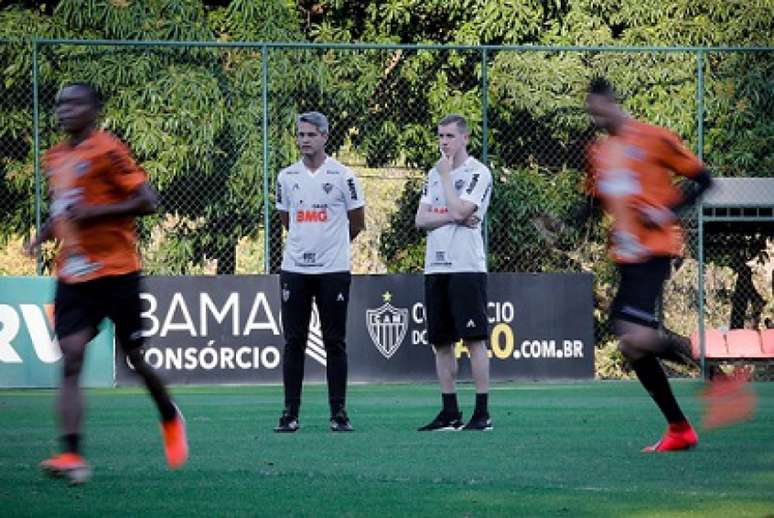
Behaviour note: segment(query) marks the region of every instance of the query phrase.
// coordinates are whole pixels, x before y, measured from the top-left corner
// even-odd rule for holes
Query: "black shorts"
[[[140,297],[141,283],[141,276],[139,272],[129,274],[103,277],[80,283],[67,284],[61,281],[57,282],[54,308],[55,332],[59,339],[84,330],[91,330],[96,334],[100,324],[107,317],[115,324],[116,338],[125,351],[140,347],[142,343],[141,301]]]
[[[611,317],[654,328],[659,328],[657,305],[661,299],[665,281],[669,278],[671,270],[671,257],[665,256],[656,256],[643,263],[619,264],[620,281],[618,291],[611,307]]]
[[[456,342],[460,339],[469,340],[487,339],[489,335],[487,312],[487,274],[482,272],[461,272],[444,274],[425,274],[425,313],[427,325],[428,343],[435,345],[442,345]]]

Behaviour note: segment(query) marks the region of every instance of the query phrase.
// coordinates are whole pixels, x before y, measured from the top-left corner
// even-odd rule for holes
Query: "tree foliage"
[[[696,54],[688,52],[661,53],[538,51],[487,51],[487,91],[482,90],[483,56],[480,50],[335,49],[271,49],[269,67],[270,170],[274,172],[297,156],[293,143],[293,118],[297,112],[314,108],[332,115],[331,150],[362,158],[370,167],[403,166],[425,170],[437,159],[435,122],[450,111],[466,114],[473,126],[471,153],[486,157],[498,182],[492,204],[489,239],[491,269],[554,271],[588,263],[581,253],[587,243],[600,244],[603,234],[600,223],[577,230],[571,223],[572,207],[580,200],[576,187],[582,164],[582,151],[591,133],[582,108],[585,86],[592,75],[605,74],[618,86],[627,108],[637,117],[672,128],[695,147],[698,141],[696,117]],[[31,221],[31,194],[34,190],[30,90],[31,56],[26,39],[31,36],[88,39],[239,41],[300,41],[346,43],[442,43],[472,45],[772,45],[770,0],[742,2],[677,0],[640,3],[617,0],[428,0],[348,1],[338,0],[241,0],[213,2],[194,0],[61,0],[39,8],[29,2],[13,2],[0,12],[2,34],[21,43],[0,45],[4,81],[0,88],[0,193],[3,236],[27,231]],[[105,126],[126,139],[150,173],[165,202],[163,217],[147,222],[145,232],[162,224],[167,247],[152,267],[180,273],[208,259],[218,259],[219,272],[233,271],[235,243],[263,228],[262,48],[237,49],[42,45],[39,62],[43,148],[57,139],[52,117],[53,94],[64,81],[84,78],[96,83],[106,95]],[[726,175],[772,175],[772,113],[774,109],[773,60],[770,53],[707,53],[704,63],[705,155],[711,167]],[[396,270],[420,269],[422,237],[412,229],[418,184],[409,182],[380,246],[387,263]],[[559,239],[549,242],[534,232],[535,217],[546,212],[566,223]],[[481,130],[485,98],[488,129],[486,150]]]
[[[162,194],[165,246],[160,262],[167,273],[182,272],[208,258],[217,260],[220,273],[233,273],[236,243],[240,237],[252,234],[260,227],[260,208],[263,202],[262,175],[262,151],[261,54],[253,49],[223,50],[209,48],[173,47],[41,45],[40,50],[41,148],[46,148],[59,138],[53,122],[53,96],[63,82],[86,79],[95,84],[106,99],[102,125],[127,140]],[[2,12],[0,25],[9,26],[22,22],[23,29],[11,34],[16,37],[32,35],[63,38],[181,40],[239,40],[300,39],[297,15],[287,2],[232,2],[226,7],[209,7],[198,1],[155,0],[146,2],[81,0],[63,0],[48,14],[13,7]],[[2,110],[2,115],[15,121],[2,127],[12,142],[1,142],[3,148],[17,151],[6,159],[6,178],[17,179],[2,197],[17,202],[3,209],[16,217],[3,233],[26,231],[31,222],[29,202],[33,184],[29,86],[30,54],[3,45],[7,100],[16,110]],[[146,232],[160,222],[161,217],[144,221]]]

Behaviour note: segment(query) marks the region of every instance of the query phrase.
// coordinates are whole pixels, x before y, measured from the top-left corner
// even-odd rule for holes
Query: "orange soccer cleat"
[[[85,483],[91,477],[91,470],[85,459],[81,455],[76,453],[66,452],[45,460],[39,464],[40,468],[51,476],[67,478],[71,485],[76,485]]]
[[[162,422],[161,427],[166,458],[170,469],[176,469],[182,467],[187,461],[189,452],[185,420],[178,408],[177,415],[171,420]]]
[[[747,369],[735,369],[731,375],[721,374],[711,381],[703,391],[701,396],[705,404],[705,409],[702,424],[703,429],[711,429],[731,425],[752,418],[757,405],[757,397],[748,384],[750,373]]]
[[[695,447],[698,443],[698,436],[692,426],[688,422],[670,424],[665,434],[656,444],[646,447],[642,451],[648,453],[656,453],[685,450]]]

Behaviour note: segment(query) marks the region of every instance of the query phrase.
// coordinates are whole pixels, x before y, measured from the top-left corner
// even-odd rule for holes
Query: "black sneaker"
[[[462,417],[462,413],[460,412],[455,415],[453,414],[448,414],[442,410],[431,422],[417,429],[419,431],[459,431],[463,426]]]
[[[463,428],[463,430],[468,431],[490,431],[493,429],[492,420],[488,414],[474,415],[470,420]]]
[[[296,432],[300,427],[300,425],[297,417],[291,414],[286,411],[285,410],[279,420],[278,426],[274,428],[274,431],[280,433],[289,433]]]
[[[350,421],[345,410],[341,408],[337,413],[330,418],[330,427],[331,431],[336,432],[350,432],[354,431]]]

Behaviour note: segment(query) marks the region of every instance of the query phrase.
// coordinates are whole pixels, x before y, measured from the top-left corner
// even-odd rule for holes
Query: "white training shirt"
[[[463,225],[450,223],[428,232],[425,262],[425,273],[487,272],[481,223],[474,229]],[[463,164],[450,172],[451,181],[460,199],[473,203],[478,207],[473,213],[483,222],[488,208],[492,189],[492,177],[488,168],[474,157],[468,157]],[[419,203],[430,205],[433,212],[443,213],[448,211],[443,187],[437,171],[434,167],[428,174]]]
[[[276,185],[276,210],[288,212],[289,226],[281,268],[286,271],[310,274],[350,271],[350,247],[348,211],[365,206],[364,195],[361,184],[351,170],[333,158],[328,157],[317,171],[311,172],[302,160],[280,171]]]

